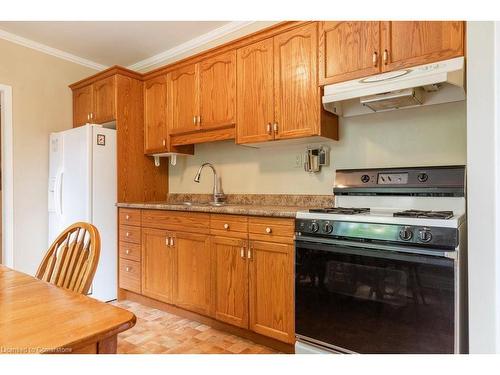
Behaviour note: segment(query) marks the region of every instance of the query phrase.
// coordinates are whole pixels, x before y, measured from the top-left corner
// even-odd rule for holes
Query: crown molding
[[[92,61],[60,50],[34,41],[0,29],[0,38],[19,45],[33,49],[46,54],[66,60],[75,63],[97,70],[103,70],[109,67]]]
[[[219,39],[227,35],[237,31],[256,22],[257,21],[232,21],[220,27],[199,36],[165,51],[135,63],[126,67],[132,70],[141,71],[155,65],[159,64],[193,50],[215,40]]]

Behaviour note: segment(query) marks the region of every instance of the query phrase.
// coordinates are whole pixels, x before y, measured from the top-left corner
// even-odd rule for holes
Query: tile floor
[[[187,319],[156,309],[148,307],[132,301],[124,300],[115,302],[112,304],[133,312],[137,318],[137,322],[134,327],[118,335],[118,344],[117,353],[122,354],[151,354],[155,353],[188,354],[279,354],[275,350],[207,326],[198,322]]]

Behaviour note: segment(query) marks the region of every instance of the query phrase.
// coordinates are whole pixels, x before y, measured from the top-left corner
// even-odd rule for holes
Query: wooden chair
[[[70,226],[60,234],[50,247],[43,259],[37,271],[36,276],[38,279],[52,283],[60,287],[68,289],[81,294],[87,294],[96,271],[100,254],[100,236],[96,227],[91,224],[82,222],[78,222]]]

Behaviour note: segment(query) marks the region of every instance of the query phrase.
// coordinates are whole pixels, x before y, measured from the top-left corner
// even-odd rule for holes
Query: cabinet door
[[[73,90],[73,126],[75,127],[83,125],[90,122],[89,116],[92,111],[93,107],[92,96],[92,85],[89,85]]]
[[[389,71],[419,65],[420,65],[464,55],[464,23],[461,21],[388,21],[382,23],[382,70]]]
[[[181,307],[201,314],[208,315],[211,313],[212,304],[211,291],[211,258],[209,236],[189,233],[176,232],[174,236],[175,249],[174,288],[174,303]]]
[[[274,77],[275,99],[275,119],[277,127],[275,133],[275,139],[296,138],[318,134],[319,124],[319,118],[320,94],[317,77],[317,23],[311,23],[274,37]]]
[[[145,153],[152,153],[167,150],[167,117],[168,113],[167,94],[167,77],[163,75],[149,80],[144,83],[144,94],[145,148]]]
[[[273,52],[273,39],[270,38],[239,49],[237,51],[237,67],[238,71],[237,80],[237,122],[236,126],[237,134],[237,143],[241,144],[246,143],[259,142],[273,139],[272,126],[274,119]]]
[[[142,293],[147,296],[168,303],[172,302],[173,259],[174,251],[174,247],[169,245],[168,240],[171,236],[167,231],[147,228],[142,228]]]
[[[245,328],[248,328],[248,271],[247,250],[247,241],[242,239],[212,236],[211,240],[215,271],[215,318],[230,324]]]
[[[342,21],[338,22],[328,21],[320,22],[319,29],[319,79],[321,85],[351,80],[354,79],[379,73],[380,69],[380,22],[364,22]]]
[[[198,99],[198,76],[197,72],[198,68],[198,64],[193,64],[176,70],[169,73],[170,99],[169,101],[172,106],[172,122],[171,133],[176,133],[192,131],[198,129],[197,119],[199,106]]]
[[[94,106],[92,122],[100,124],[112,121],[116,119],[115,112],[115,92],[116,94],[115,75],[98,81],[93,84],[93,106]]]
[[[208,128],[234,124],[236,120],[236,53],[234,50],[223,54],[204,60],[199,64],[200,78],[200,114],[199,124],[201,128]]]
[[[293,267],[294,263],[293,254],[293,245],[289,244],[255,241],[250,241],[249,245],[250,257],[249,261],[250,277],[249,287],[250,291],[250,329],[258,333],[289,343],[293,343],[295,339],[294,334],[294,294]]]

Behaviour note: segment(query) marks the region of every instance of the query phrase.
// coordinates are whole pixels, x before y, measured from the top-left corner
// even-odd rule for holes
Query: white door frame
[[[13,235],[14,235],[13,186],[13,132],[12,87],[6,85],[0,84],[0,101],[1,107],[0,111],[1,119],[1,146],[2,198],[2,263],[7,266],[13,268],[14,264]]]

